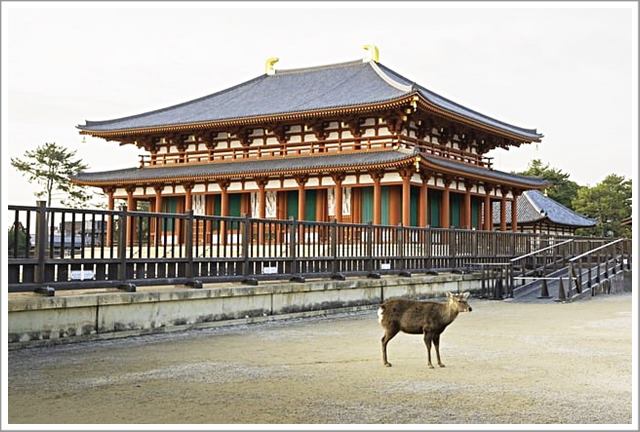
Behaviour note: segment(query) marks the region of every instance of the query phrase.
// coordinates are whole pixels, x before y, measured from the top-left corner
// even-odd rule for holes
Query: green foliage
[[[62,194],[61,204],[68,206],[82,206],[92,197],[84,188],[72,183],[70,178],[89,167],[79,159],[75,159],[77,153],[54,143],[47,143],[24,153],[24,159],[16,158],[11,159],[11,165],[24,174],[30,182],[35,182],[41,186],[42,190],[36,193],[36,197],[46,197],[47,206],[51,206],[52,197],[54,193]]]
[[[630,237],[631,233],[630,227],[621,225],[621,221],[625,218],[631,216],[631,207],[632,183],[630,179],[614,174],[610,174],[601,182],[592,187],[585,186],[579,188],[576,198],[572,201],[576,211],[598,221],[594,234],[599,235],[606,235]]]
[[[527,169],[523,172],[517,173],[522,175],[540,177],[548,181],[553,184],[547,190],[547,195],[551,198],[569,208],[573,209],[572,202],[576,197],[579,186],[576,182],[569,180],[570,175],[558,169],[552,167],[548,164],[543,165],[542,161],[538,159],[534,159],[530,163]]]
[[[9,256],[14,256],[14,254],[20,257],[28,256],[27,252],[29,245],[29,236],[24,228],[20,224],[16,227],[15,225],[11,227],[8,231],[8,248]]]

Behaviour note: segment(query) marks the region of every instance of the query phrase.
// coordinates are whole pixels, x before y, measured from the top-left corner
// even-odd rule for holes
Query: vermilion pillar
[[[484,230],[488,231],[492,231],[492,216],[491,199],[490,194],[492,189],[486,186],[485,186],[484,209]]]
[[[422,182],[420,187],[419,200],[419,226],[424,227],[428,225],[428,176],[424,175],[421,175]]]
[[[502,191],[502,196],[500,202],[500,230],[503,231],[503,232],[507,230],[506,211],[506,191]]]
[[[298,220],[303,221],[305,218],[306,195],[305,192],[305,185],[309,177],[296,177],[296,181],[298,184]]]
[[[471,229],[472,221],[472,217],[471,194],[471,185],[465,185],[466,191],[464,197],[464,216],[463,227],[466,229]]]
[[[441,218],[441,228],[450,228],[450,186],[451,182],[448,178],[444,178],[444,189],[442,193]]]
[[[369,174],[372,178],[374,183],[373,190],[373,224],[377,225],[381,223],[381,180],[383,176],[383,172],[373,172]]]
[[[518,228],[517,211],[517,199],[519,194],[515,189],[512,193],[513,199],[512,198],[511,213],[511,224],[512,230],[513,232],[517,232]]]
[[[410,188],[411,172],[406,172],[402,174],[402,226],[410,226],[410,207],[411,201]]]
[[[189,212],[192,208],[192,194],[193,184],[186,184],[184,185],[185,193],[185,212]]]

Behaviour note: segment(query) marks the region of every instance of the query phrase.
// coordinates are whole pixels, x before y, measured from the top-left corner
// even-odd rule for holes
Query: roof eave
[[[518,134],[502,129],[495,127],[479,121],[448,110],[431,102],[418,92],[416,92],[418,99],[418,106],[420,106],[424,109],[467,124],[476,127],[487,130],[487,131],[507,137],[523,143],[540,142],[544,135],[537,132],[535,136],[530,135]]]
[[[289,112],[257,116],[250,116],[216,120],[145,127],[108,130],[93,130],[85,126],[80,125],[76,126],[80,130],[80,134],[106,138],[128,135],[139,135],[151,133],[177,132],[183,130],[204,129],[261,124],[273,122],[313,118],[319,116],[342,114],[348,114],[400,107],[411,102],[416,94],[412,93],[374,103],[359,104],[353,105],[332,107],[314,110]]]

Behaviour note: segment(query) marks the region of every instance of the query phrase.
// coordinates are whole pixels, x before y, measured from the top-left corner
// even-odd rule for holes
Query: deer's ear
[[[462,298],[465,300],[467,300],[469,298],[470,294],[470,292],[465,292],[462,294]]]
[[[451,298],[452,297],[452,293],[451,292],[447,292],[447,294],[446,292],[447,298]]]

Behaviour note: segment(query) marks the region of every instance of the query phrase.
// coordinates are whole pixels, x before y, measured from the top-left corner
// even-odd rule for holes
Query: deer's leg
[[[433,336],[433,340],[435,348],[437,359],[438,365],[441,367],[445,367],[445,366],[441,361],[439,350],[439,346],[440,334],[438,334]]]
[[[389,367],[393,366],[387,361],[387,343],[400,331],[396,326],[392,326],[385,329],[385,333],[382,338],[381,343],[382,341],[382,348],[383,362],[384,366]]]
[[[429,332],[425,331],[424,334],[424,341],[427,349],[428,359],[428,367],[433,369],[435,367],[432,365],[431,356],[431,350],[432,334]]]

